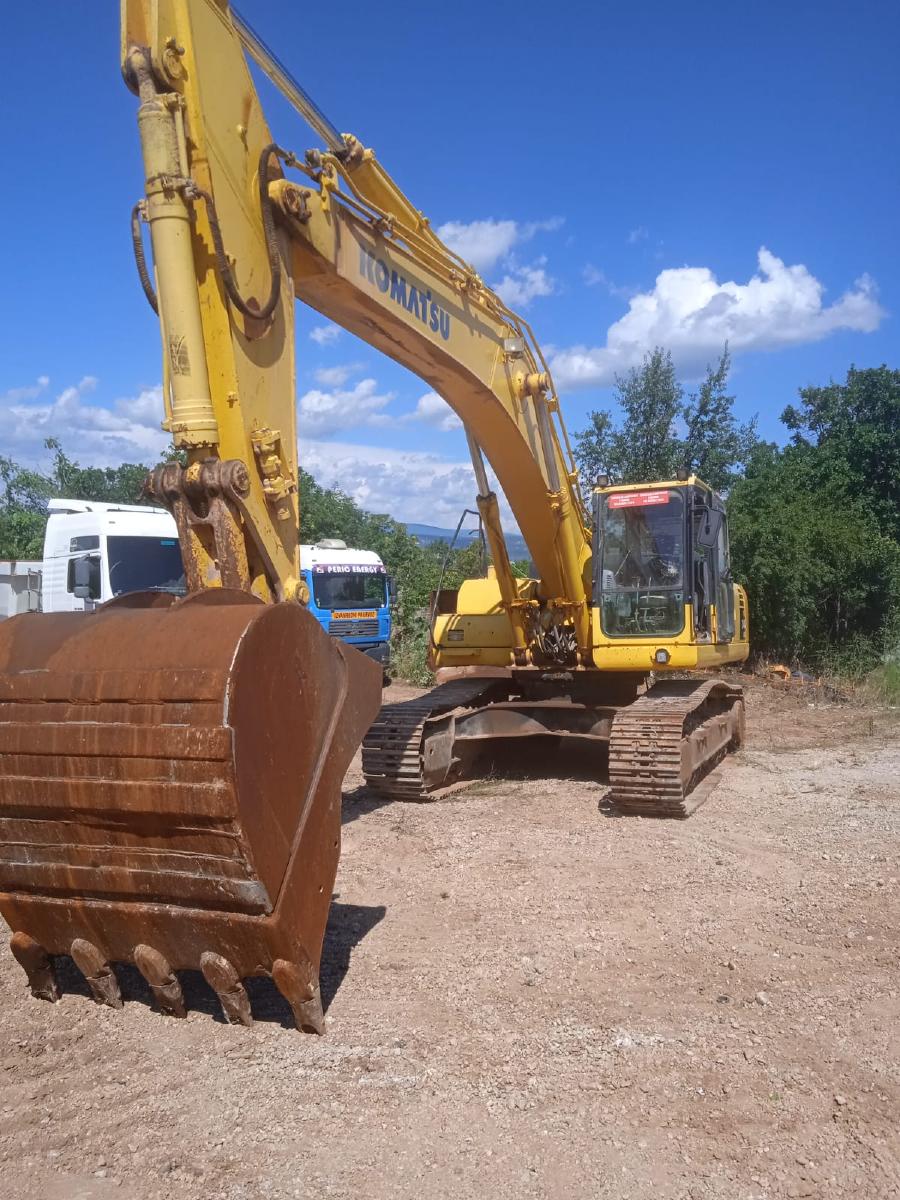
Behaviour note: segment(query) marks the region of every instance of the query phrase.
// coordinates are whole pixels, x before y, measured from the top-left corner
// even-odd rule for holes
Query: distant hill
[[[450,542],[455,530],[425,524],[407,523],[405,527],[410,534],[416,537],[419,542],[425,545],[438,541]],[[520,534],[506,533],[506,538],[509,555],[514,560],[528,560],[530,556],[525,542]],[[477,524],[473,520],[465,523],[457,540],[459,545],[466,545],[476,538],[478,533]]]

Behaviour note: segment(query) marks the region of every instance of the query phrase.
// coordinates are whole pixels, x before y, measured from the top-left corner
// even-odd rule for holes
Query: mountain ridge
[[[408,532],[424,545],[443,540],[449,544],[454,535],[454,530],[422,523],[408,522],[403,524]],[[519,534],[513,534],[506,532],[506,539],[508,552],[512,560],[528,560],[530,556],[524,538]],[[466,546],[479,536],[477,528],[465,528],[465,522],[457,539],[457,545]]]

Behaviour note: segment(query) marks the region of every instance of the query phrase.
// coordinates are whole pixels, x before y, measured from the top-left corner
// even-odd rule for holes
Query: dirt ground
[[[380,805],[364,790],[357,760],[346,781],[344,843],[322,969],[329,1031],[321,1039],[289,1031],[281,1001],[264,980],[252,991],[258,1021],[251,1029],[225,1026],[199,975],[186,988],[193,1010],[184,1022],[161,1017],[129,974],[124,1013],[95,1007],[73,970],[56,1007],[31,999],[5,944],[0,951],[0,1199],[5,1200],[255,1200],[259,1198],[614,1198],[897,1197],[900,1193],[900,852],[900,746],[898,714],[848,707],[756,684],[749,693],[749,741],[705,806],[685,823],[612,818],[602,813],[603,761],[543,749],[500,761],[490,779],[430,805]]]

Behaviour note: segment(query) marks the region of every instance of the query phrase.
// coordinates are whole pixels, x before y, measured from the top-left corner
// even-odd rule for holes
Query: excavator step
[[[0,912],[13,932],[11,947],[37,997],[56,999],[53,957],[71,955],[99,1003],[122,1004],[113,963],[136,964],[163,1012],[185,1014],[177,971],[197,968],[218,993],[227,1019],[245,1021],[251,1016],[242,978],[268,974],[283,992],[303,1029],[322,1030],[317,974],[339,852],[341,784],[346,768],[381,700],[381,668],[362,655],[327,636],[312,615],[292,604],[265,605],[242,593],[217,589],[174,602],[170,596],[140,594],[112,602],[92,614],[27,614],[0,624]]]

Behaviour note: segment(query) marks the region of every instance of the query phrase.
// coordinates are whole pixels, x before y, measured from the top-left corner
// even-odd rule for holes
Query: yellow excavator
[[[36,997],[58,998],[54,956],[71,955],[99,1003],[122,1005],[114,962],[135,963],[164,1013],[185,1014],[178,970],[200,969],[232,1022],[252,1020],[243,978],[267,974],[291,1004],[299,1028],[322,1032],[319,961],[339,852],[341,780],[363,737],[363,767],[369,787],[388,798],[428,799],[477,770],[476,752],[497,740],[538,735],[609,743],[611,802],[626,813],[686,816],[709,789],[715,766],[743,737],[742,691],[721,677],[675,678],[671,673],[738,662],[748,655],[748,600],[730,576],[726,522],[720,497],[694,476],[622,487],[597,480],[588,507],[582,495],[549,371],[529,327],[439,238],[361,142],[336,130],[226,0],[122,0],[122,69],[137,105],[146,193],[131,215],[140,284],[159,317],[162,340],[164,423],[181,455],[150,475],[147,495],[173,512],[189,591],[183,600],[156,592],[119,597],[92,613],[26,614],[0,624],[0,911],[12,930],[11,947]],[[491,564],[485,576],[434,596],[431,653],[438,685],[422,698],[380,709],[381,670],[373,661],[327,636],[307,610],[299,558],[293,299],[297,298],[415,372],[449,403],[465,425]],[[272,140],[248,66],[248,55],[302,114],[325,144],[298,157]],[[535,578],[522,579],[511,568],[489,462],[529,546]],[[144,252],[144,223],[152,245],[152,269]]]

